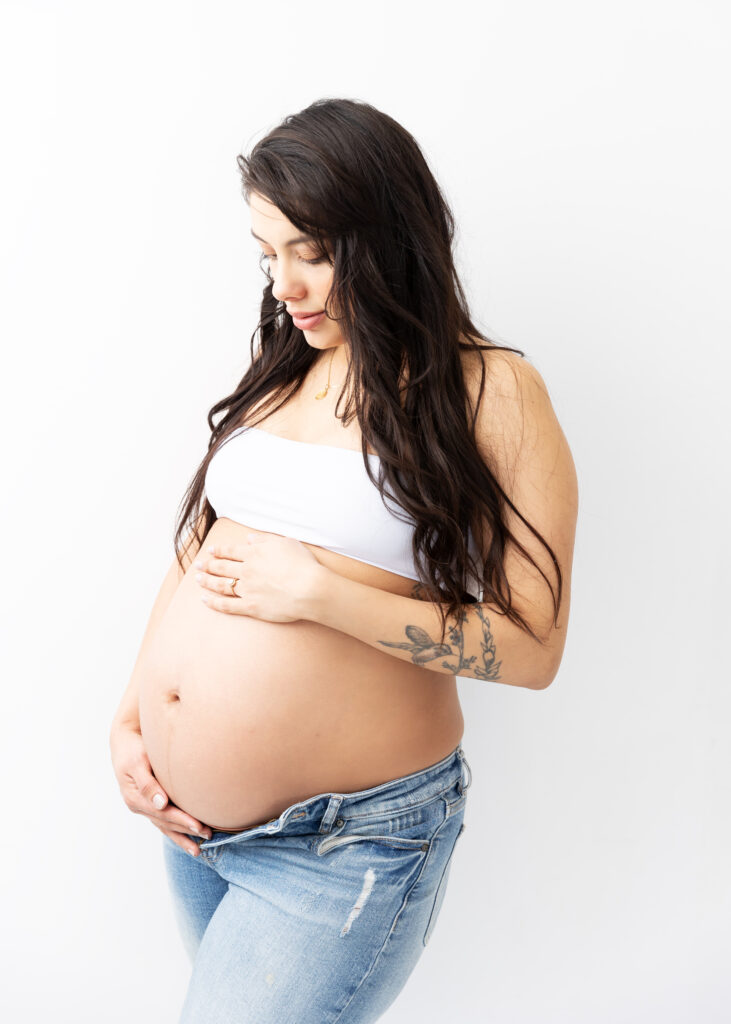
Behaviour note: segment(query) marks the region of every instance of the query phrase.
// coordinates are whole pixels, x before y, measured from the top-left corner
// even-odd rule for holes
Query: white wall
[[[246,367],[261,281],[234,157],[285,115],[324,95],[365,99],[399,119],[420,141],[458,216],[460,261],[478,322],[493,338],[523,348],[545,378],[578,466],[581,502],[569,637],[561,671],[550,689],[538,693],[467,679],[459,680],[467,724],[463,745],[475,777],[440,924],[404,992],[383,1020],[569,1024],[722,1022],[730,1016],[729,949],[729,673],[723,634],[728,619],[729,383],[729,10],[716,2],[513,2],[269,4],[5,0],[0,4],[1,172],[2,390],[4,584],[0,593],[3,663],[3,965],[8,971],[0,999],[22,1021],[174,1023],[189,975],[166,890],[159,832],[121,803],[108,755],[108,727],[132,668],[154,596],[171,559],[174,512],[207,440],[205,413]]]

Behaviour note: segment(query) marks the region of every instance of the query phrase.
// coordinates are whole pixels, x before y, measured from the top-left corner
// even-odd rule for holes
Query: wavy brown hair
[[[256,144],[248,156],[237,156],[246,202],[253,192],[272,202],[297,228],[313,237],[315,252],[333,266],[333,282],[325,312],[338,319],[349,346],[349,373],[336,407],[346,425],[356,416],[362,434],[364,467],[372,483],[406,514],[396,516],[413,526],[412,547],[415,569],[428,599],[439,602],[443,644],[448,620],[476,599],[469,593],[470,575],[481,583],[483,598],[540,643],[544,642],[514,606],[504,564],[507,543],[511,543],[538,569],[552,593],[555,623],[561,602],[562,576],[554,552],[510,500],[477,447],[474,430],[492,349],[506,349],[524,358],[522,350],[492,342],[474,326],[453,259],[454,217],[416,141],[397,121],[364,101],[324,98],[287,117]],[[296,394],[319,355],[272,294],[272,278],[264,267],[265,277],[259,322],[250,340],[251,363],[231,394],[214,404],[206,416],[211,433],[207,452],[186,491],[178,513],[174,543],[179,564],[183,567],[182,535],[195,524],[190,540],[200,543],[217,517],[204,492],[206,468],[219,446],[244,421],[255,406],[268,416]],[[556,595],[544,572],[508,528],[505,508],[509,506],[549,552],[558,579]],[[479,399],[474,410],[470,409],[460,350],[482,351]],[[366,457],[368,444],[380,456],[376,477]],[[477,565],[467,547],[471,530],[483,563]]]

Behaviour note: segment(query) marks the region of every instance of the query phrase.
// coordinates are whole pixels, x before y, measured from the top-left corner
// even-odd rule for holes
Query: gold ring
[[[238,578],[232,578],[230,581],[230,585],[233,595],[234,596],[238,596],[235,591],[235,586],[238,581]]]

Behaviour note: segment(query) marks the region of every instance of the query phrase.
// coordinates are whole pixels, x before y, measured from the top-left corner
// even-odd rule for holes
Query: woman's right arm
[[[196,554],[201,542],[202,537],[185,552],[183,569],[175,557],[163,581],[153,606],[131,677],[114,717],[110,730],[110,747],[113,766],[123,799],[131,811],[145,815],[166,835],[182,848],[196,857],[199,853],[197,845],[183,833],[189,833],[210,836],[210,829],[202,823],[168,801],[168,797],[153,774],[141,735],[139,712],[139,669],[148,646],[188,566]]]

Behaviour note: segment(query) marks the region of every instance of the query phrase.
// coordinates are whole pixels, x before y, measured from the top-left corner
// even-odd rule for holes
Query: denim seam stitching
[[[445,864],[436,889],[428,921],[422,937],[422,944],[426,946],[436,923],[434,916],[440,894],[441,888],[454,855],[458,841],[464,828],[464,824],[462,824],[455,837],[449,855]]]

